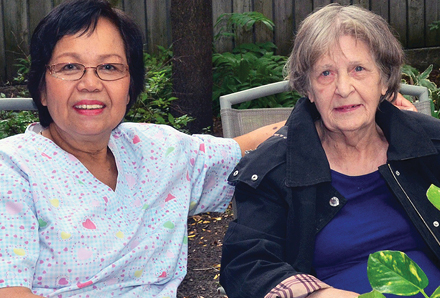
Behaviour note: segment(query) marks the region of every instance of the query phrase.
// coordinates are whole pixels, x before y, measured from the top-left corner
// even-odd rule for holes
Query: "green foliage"
[[[426,194],[429,201],[439,210],[440,210],[440,188],[434,185],[431,185],[428,189]]]
[[[424,290],[428,286],[429,282],[428,278],[421,268],[403,252],[386,250],[370,254],[368,261],[367,270],[368,278],[373,290],[372,292],[360,295],[359,298],[381,298],[385,297],[380,293],[388,293],[403,296],[411,296],[420,293],[425,297],[428,297]],[[426,194],[429,201],[440,211],[440,188],[432,184],[428,189]],[[430,297],[431,298],[440,298],[440,287],[438,287]]]
[[[272,42],[266,42],[264,43],[249,43],[241,44],[235,47],[232,52],[218,53],[213,53],[213,111],[215,115],[219,115],[220,106],[219,103],[219,96],[283,80],[283,69],[287,59],[285,56],[275,55],[276,47]],[[259,12],[249,12],[247,13],[241,13],[223,14],[217,20],[215,27],[220,29],[214,38],[215,40],[221,37],[237,37],[236,34],[240,29],[251,30],[256,23],[263,23],[268,29],[273,30],[274,23]],[[242,109],[255,108],[284,107],[292,107],[300,97],[299,93],[295,92],[287,92],[258,99],[243,103],[234,108]]]
[[[421,268],[404,253],[397,251],[380,251],[370,255],[368,261],[367,274],[372,288],[381,293],[392,293],[396,295],[404,295],[411,296],[423,291],[423,290],[428,284],[428,278]]]
[[[283,69],[288,57],[275,55],[273,51],[275,47],[273,43],[267,42],[268,43],[243,44],[235,48],[233,52],[217,53],[213,55],[213,79],[214,83],[213,90],[213,106],[214,114],[219,114],[219,96],[279,81],[283,80]],[[243,103],[236,107],[240,109],[257,108],[282,107],[292,107],[301,96],[296,92],[286,92]]]
[[[171,80],[172,64],[171,66],[172,53],[171,49],[164,48],[159,46],[159,54],[155,55],[144,53],[144,62],[146,69],[146,83],[144,92],[141,93],[137,101],[125,117],[125,121],[135,122],[165,124],[170,125],[183,132],[187,132],[187,124],[194,119],[186,115],[175,118],[170,112],[172,102],[178,98],[172,96],[172,84]]]
[[[24,132],[28,125],[39,120],[38,119],[36,112],[28,111],[1,111],[0,114],[0,130],[0,139],[17,134]]]
[[[426,70],[421,73],[415,68],[409,65],[404,65],[402,68],[402,78],[408,80],[408,84],[427,87],[429,90],[433,90],[437,87],[435,83],[431,82],[428,78],[433,69],[433,65],[431,64]]]
[[[422,72],[420,72],[415,68],[409,65],[404,65],[402,68],[402,82],[408,83],[408,84],[426,87],[428,90],[430,99],[432,100],[433,106],[432,108],[433,112],[433,116],[439,118],[440,102],[440,90],[435,83],[429,80],[429,76],[433,69],[432,63],[427,69]],[[409,95],[404,97],[412,101],[412,99]]]
[[[379,251],[370,255],[368,260],[367,271],[369,281],[374,291],[358,296],[361,298],[385,297],[379,293],[387,293],[402,296],[412,296],[422,292],[423,297],[428,297],[424,290],[428,286],[429,281],[426,275],[418,265],[404,253],[399,251],[392,251],[387,250],[383,251]],[[439,288],[434,292],[430,298],[439,297]]]
[[[437,20],[430,24],[429,25],[430,30],[436,30],[440,29],[440,20]]]
[[[23,84],[27,82],[27,78],[29,73],[31,63],[31,59],[29,55],[28,55],[24,57],[26,58],[19,58],[17,59],[18,63],[14,64],[14,66],[18,66],[17,72],[17,76],[13,78],[14,82],[18,83],[19,84]]]
[[[215,29],[219,29],[217,33],[214,37],[214,40],[217,40],[223,37],[230,38],[237,38],[237,34],[241,28],[246,31],[250,31],[256,23],[260,23],[266,26],[269,30],[273,31],[274,24],[271,20],[267,18],[262,14],[258,12],[245,12],[243,13],[226,13],[219,16],[214,26]]]

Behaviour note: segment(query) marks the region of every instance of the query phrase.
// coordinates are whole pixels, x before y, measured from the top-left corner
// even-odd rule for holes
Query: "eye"
[[[324,71],[320,74],[323,76],[329,76],[331,74],[330,71],[326,70],[327,71]]]
[[[354,70],[357,72],[359,72],[365,69],[361,66],[356,66]]]
[[[69,63],[65,64],[62,64],[60,68],[60,71],[73,71],[81,69],[81,66],[75,63]]]
[[[99,70],[107,72],[120,71],[121,66],[120,68],[119,64],[114,64],[108,63],[110,64],[104,64],[99,66]]]

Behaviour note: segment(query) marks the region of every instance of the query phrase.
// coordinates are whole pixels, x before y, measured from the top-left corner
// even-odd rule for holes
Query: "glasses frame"
[[[82,79],[87,71],[87,69],[91,68],[94,69],[95,74],[100,80],[105,81],[114,81],[119,80],[129,75],[129,69],[128,65],[121,63],[106,63],[98,64],[97,66],[91,67],[92,66],[87,67],[84,65],[80,63],[75,63],[71,62],[73,63],[58,63],[50,65],[45,65],[48,70],[50,75],[58,79],[66,81],[78,81]],[[85,68],[81,76],[77,79],[71,80],[59,77],[58,77],[56,72],[54,72],[54,67],[60,64],[65,64],[63,65],[72,64],[80,65]],[[98,68],[101,66],[106,65],[108,64],[117,65],[121,65],[125,67],[125,71],[126,71],[125,75],[119,78],[110,80],[101,78],[98,73]]]

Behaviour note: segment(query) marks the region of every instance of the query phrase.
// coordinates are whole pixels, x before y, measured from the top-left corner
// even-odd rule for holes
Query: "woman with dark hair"
[[[29,81],[29,90],[38,107],[41,122],[30,125],[26,132],[0,141],[0,297],[175,297],[177,288],[186,273],[187,253],[187,215],[210,211],[224,211],[232,197],[233,187],[228,185],[226,178],[245,150],[253,148],[274,131],[270,126],[253,133],[232,140],[203,135],[188,136],[164,125],[122,123],[123,118],[142,90],[144,82],[144,70],[141,33],[132,20],[103,0],[75,0],[64,2],[47,15],[37,27],[31,41],[31,65]]]
[[[356,297],[371,290],[367,275],[367,261],[370,254],[380,250],[401,250],[421,266],[431,281],[426,293],[432,293],[440,283],[440,232],[439,228],[440,212],[426,199],[426,192],[431,184],[440,185],[440,120],[426,115],[397,109],[391,104],[399,90],[403,57],[402,48],[383,18],[367,10],[354,6],[331,4],[313,13],[303,21],[298,31],[287,67],[291,86],[306,96],[298,102],[283,128],[252,152],[242,159],[230,177],[230,181],[236,184],[237,219],[231,223],[224,239],[220,281],[229,298],[248,297]]]

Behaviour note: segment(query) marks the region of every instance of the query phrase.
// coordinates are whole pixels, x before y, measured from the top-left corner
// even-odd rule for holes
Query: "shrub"
[[[283,80],[283,70],[287,57],[275,54],[276,46],[271,42],[264,43],[246,43],[236,46],[232,52],[218,53],[213,53],[213,109],[214,115],[219,115],[220,106],[219,101],[219,96]],[[220,16],[216,22],[215,27],[219,28],[219,32],[213,39],[237,37],[236,33],[242,29],[249,32],[256,23],[264,24],[269,30],[273,30],[274,25],[273,22],[260,13],[254,12],[240,13],[224,14]],[[255,108],[284,107],[292,107],[301,96],[295,91],[291,92],[286,92],[266,97],[243,103],[234,108],[242,109]]]
[[[172,102],[178,98],[172,96],[172,84],[171,79],[172,67],[171,63],[172,55],[172,50],[159,46],[159,53],[155,55],[144,53],[144,62],[146,69],[146,78],[145,91],[141,93],[137,101],[126,116],[125,121],[135,122],[165,124],[170,125],[183,132],[187,132],[186,128],[188,123],[194,119],[186,115],[175,118],[170,112]]]
[[[430,99],[432,100],[433,106],[433,116],[439,118],[440,102],[440,88],[433,82],[429,79],[429,75],[430,75],[433,69],[433,65],[430,65],[427,69],[422,72],[420,72],[415,68],[409,65],[404,65],[402,68],[402,82],[414,85],[426,87],[428,90]],[[412,100],[412,98],[408,96],[405,96],[407,99]]]

